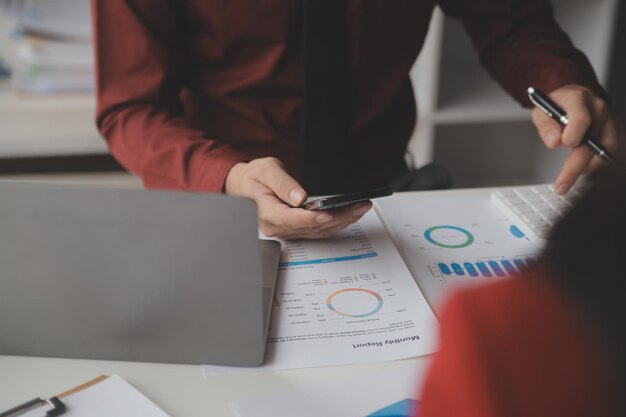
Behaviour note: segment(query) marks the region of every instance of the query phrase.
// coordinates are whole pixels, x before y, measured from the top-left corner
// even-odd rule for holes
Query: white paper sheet
[[[296,388],[268,394],[257,395],[231,402],[230,406],[238,417],[361,417],[370,416],[378,410],[408,399],[417,400],[419,373],[415,366],[409,364],[405,365],[357,376],[327,381],[322,383],[310,384]]]
[[[202,367],[206,374],[286,369],[393,360],[433,353],[437,349],[438,323],[376,213],[372,211],[355,224],[331,239],[318,241],[306,240],[284,243],[271,320],[265,364],[259,368],[237,368],[210,366]]]
[[[539,251],[490,201],[488,196],[471,196],[420,198],[400,196],[378,200],[376,204],[407,263],[431,306],[438,312],[451,290],[460,286],[484,283],[516,274],[532,263]]]

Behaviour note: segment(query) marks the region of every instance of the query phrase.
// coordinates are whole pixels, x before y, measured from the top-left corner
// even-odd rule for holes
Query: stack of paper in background
[[[5,4],[7,0],[0,0],[0,83],[2,84],[0,87],[0,91],[5,90],[4,78],[10,76],[10,63],[11,59],[14,55],[14,42],[11,41],[11,35],[14,25],[14,19],[10,17],[7,11],[7,4]]]
[[[62,93],[75,93],[92,92],[94,88],[94,67],[89,0],[0,0],[4,11],[9,13],[16,19],[18,34],[15,38],[17,45],[11,65],[13,86],[18,93],[32,95]]]

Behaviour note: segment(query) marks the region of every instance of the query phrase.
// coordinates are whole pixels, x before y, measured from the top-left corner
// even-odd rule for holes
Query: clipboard
[[[35,399],[4,412],[0,412],[0,417],[51,417],[67,415],[67,417],[84,416],[84,415],[114,417],[132,415],[140,415],[146,417],[171,417],[134,387],[117,375],[102,375],[89,381],[70,389],[47,400],[39,398]],[[106,405],[115,405],[110,408]]]
[[[78,386],[51,398],[47,399],[43,399],[38,397],[34,399],[19,405],[1,413],[0,412],[0,417],[16,417],[36,409],[43,407],[50,407],[50,409],[45,412],[45,417],[54,417],[59,416],[65,413],[66,407],[62,400],[64,398],[81,391],[98,383],[109,377],[106,375],[102,375],[96,378]]]

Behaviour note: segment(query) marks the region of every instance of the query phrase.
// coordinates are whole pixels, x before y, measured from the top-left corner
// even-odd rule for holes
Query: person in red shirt
[[[370,202],[322,213],[297,208],[307,199],[307,189],[298,181],[324,174],[340,147],[349,159],[340,176],[344,189],[353,191],[387,184],[408,170],[403,156],[415,122],[416,112],[409,72],[423,44],[436,3],[449,15],[462,20],[484,65],[502,86],[524,106],[530,106],[525,91],[530,84],[544,90],[567,111],[570,122],[565,130],[537,110],[532,117],[546,146],[573,149],[555,183],[559,194],[568,190],[582,172],[600,163],[587,148],[578,146],[589,128],[610,151],[616,151],[620,130],[606,103],[605,96],[586,57],[576,49],[555,21],[549,0],[300,0],[227,0],[92,0],[97,68],[97,125],[115,158],[144,180],[145,187],[218,192],[250,197],[257,203],[260,228],[266,235],[287,238],[326,238],[351,224],[372,207]],[[346,82],[335,85],[337,91],[342,90],[345,114],[332,122],[346,125],[338,129],[335,142],[324,141],[326,127],[311,121],[303,130],[302,115],[311,115],[304,97],[317,94],[306,77],[320,73],[303,64],[303,41],[323,56],[325,45],[314,44],[331,20],[336,31],[343,25],[345,40],[327,41],[328,50],[344,54],[340,72]],[[301,152],[300,134],[313,128],[321,143],[318,152],[317,171],[303,170],[309,151]],[[317,6],[318,37],[304,31],[317,23],[308,11]],[[335,60],[311,60],[324,67],[330,77]],[[342,18],[325,21],[324,8],[336,10]],[[328,109],[341,108],[330,95],[325,98]],[[323,187],[312,192],[327,192]]]
[[[626,289],[626,176],[612,171],[604,174],[582,200],[554,229],[537,268],[521,276],[459,293],[453,296],[445,308],[441,318],[441,347],[434,360],[425,382],[417,412],[418,417],[454,416],[459,417],[532,417],[626,416],[626,315],[624,300]]]

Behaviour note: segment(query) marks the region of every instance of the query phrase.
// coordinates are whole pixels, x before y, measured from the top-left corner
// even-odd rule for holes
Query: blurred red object
[[[457,417],[534,416],[566,417],[587,416],[618,416],[618,393],[607,352],[600,335],[582,309],[552,281],[546,278],[550,273],[544,268],[521,277],[461,292],[452,297],[442,316],[441,324],[442,334],[440,351],[435,359],[424,387],[418,415],[422,417],[453,416]]]

